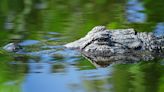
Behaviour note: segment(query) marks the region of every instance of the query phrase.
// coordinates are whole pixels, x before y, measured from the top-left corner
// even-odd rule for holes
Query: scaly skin
[[[135,32],[134,29],[123,29],[109,30],[107,29],[103,26],[96,26],[84,37],[74,42],[66,44],[65,47],[72,49],[76,49],[80,51],[85,57],[94,63],[96,63],[100,65],[104,65],[104,66],[108,65],[112,63],[125,63],[134,62],[132,63],[142,60],[152,60],[157,54],[161,56],[162,54],[163,56],[164,42],[164,38],[162,37],[158,37],[154,36],[154,34],[150,32],[149,33],[145,32]]]

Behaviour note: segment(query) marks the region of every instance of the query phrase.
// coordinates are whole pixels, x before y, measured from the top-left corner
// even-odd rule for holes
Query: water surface
[[[28,55],[23,54],[10,54],[0,50],[0,92],[164,92],[164,63],[163,59],[155,59],[151,61],[134,64],[122,64],[114,65],[104,68],[97,68],[91,63],[83,57],[76,51],[69,50],[63,47],[62,45],[80,38],[92,29],[95,25],[104,25],[111,29],[122,28],[133,28],[137,31],[155,32],[156,36],[161,36],[164,32],[164,1],[162,0],[99,0],[67,0],[69,1],[61,0],[11,0],[0,0],[0,46],[2,47],[11,42],[20,42],[24,49]]]

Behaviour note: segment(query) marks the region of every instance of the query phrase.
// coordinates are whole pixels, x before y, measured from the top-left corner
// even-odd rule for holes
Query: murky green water
[[[158,59],[148,62],[143,62],[135,64],[121,64],[110,66],[106,68],[97,68],[79,54],[81,53],[63,48],[63,44],[76,40],[82,37],[96,25],[104,25],[110,28],[134,28],[138,31],[153,31],[158,36],[164,34],[164,1],[162,0],[99,0],[46,0],[0,0],[0,46],[2,47],[11,42],[20,42],[26,52],[26,56],[23,51],[22,54],[10,54],[2,50],[0,52],[0,92],[164,92],[164,61]]]

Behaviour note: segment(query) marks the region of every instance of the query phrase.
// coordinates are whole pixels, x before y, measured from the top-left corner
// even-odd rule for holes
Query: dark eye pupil
[[[141,48],[143,47],[139,46],[133,49],[137,50],[141,50]]]

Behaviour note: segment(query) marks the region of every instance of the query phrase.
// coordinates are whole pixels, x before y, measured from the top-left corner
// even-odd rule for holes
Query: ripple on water
[[[19,43],[19,45],[24,46],[34,45],[40,43],[40,41],[36,40],[24,40],[23,42]]]

